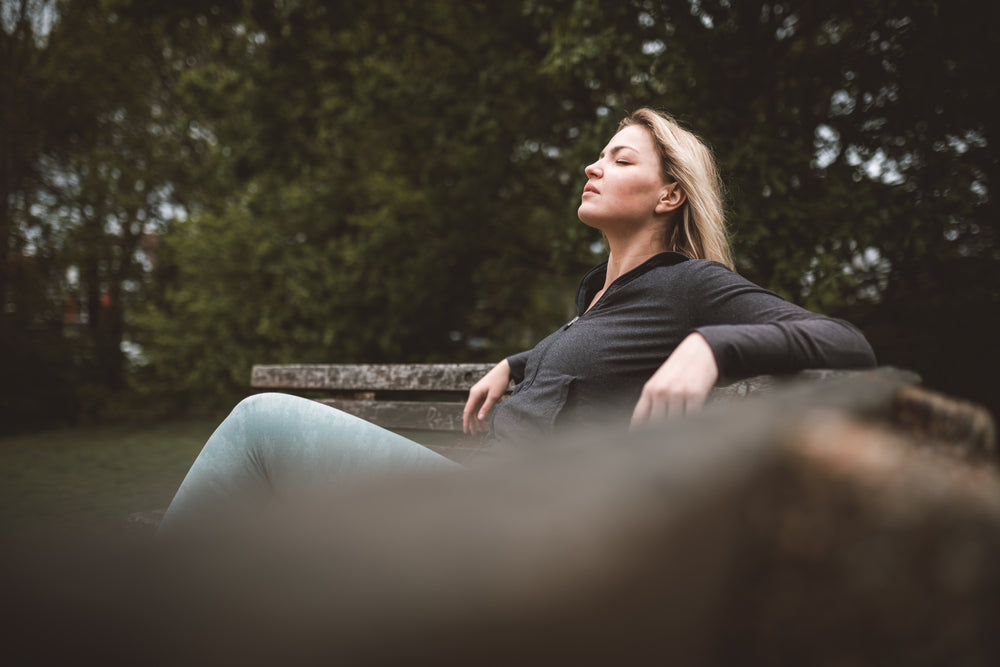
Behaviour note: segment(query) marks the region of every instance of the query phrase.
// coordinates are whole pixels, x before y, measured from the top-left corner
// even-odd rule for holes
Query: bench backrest
[[[390,429],[413,429],[437,431],[462,431],[462,411],[470,387],[492,368],[494,364],[365,364],[349,365],[308,364],[304,365],[257,365],[253,367],[251,385],[255,389],[289,390],[306,395],[314,392],[316,400]]]
[[[494,364],[301,364],[297,365],[254,365],[250,384],[254,388],[297,392],[389,429],[411,429],[454,432],[462,430],[462,412],[470,387],[490,370]],[[712,399],[738,397],[769,388],[781,380],[772,376],[758,376],[712,390]],[[810,370],[790,376],[796,379],[822,379],[844,371]]]

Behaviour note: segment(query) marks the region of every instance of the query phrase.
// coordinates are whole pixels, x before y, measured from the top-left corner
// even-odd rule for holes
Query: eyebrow
[[[612,147],[609,151],[612,157],[616,155],[623,150],[628,149],[638,152],[637,149],[629,145],[617,145],[619,146]],[[599,157],[603,157],[606,153],[603,150]]]

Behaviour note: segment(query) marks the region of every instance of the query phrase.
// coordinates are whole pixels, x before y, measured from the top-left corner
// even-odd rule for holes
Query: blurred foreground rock
[[[306,489],[266,513],[189,540],[159,543],[25,545],[8,551],[1,581],[12,620],[4,625],[5,645],[27,662],[166,664],[625,664],[1000,665],[1000,483],[994,423],[982,409],[919,389],[908,374],[885,369],[714,406],[701,414],[636,433],[586,433],[501,457],[465,471],[402,477],[337,489]]]

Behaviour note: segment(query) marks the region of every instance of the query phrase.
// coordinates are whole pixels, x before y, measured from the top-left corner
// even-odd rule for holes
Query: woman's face
[[[680,205],[670,205],[670,197],[676,198],[680,195],[675,183],[668,183],[662,178],[660,160],[650,133],[643,126],[631,125],[619,131],[602,151],[597,161],[585,168],[588,180],[581,197],[578,216],[586,224],[606,232],[623,225],[633,228],[637,225],[658,221],[666,213]]]

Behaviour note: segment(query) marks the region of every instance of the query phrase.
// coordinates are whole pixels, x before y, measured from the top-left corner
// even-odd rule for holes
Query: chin
[[[581,205],[578,209],[578,217],[581,222],[590,227],[604,231],[603,228],[599,223],[599,219],[587,214],[585,210],[585,205]]]

